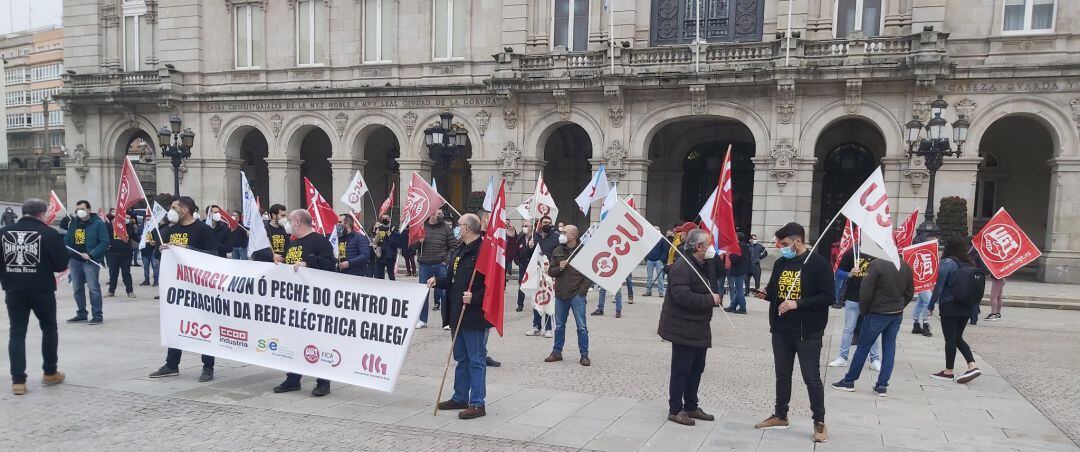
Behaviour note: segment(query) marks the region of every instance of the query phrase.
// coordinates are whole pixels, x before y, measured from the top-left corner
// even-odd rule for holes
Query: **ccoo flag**
[[[608,212],[607,216],[599,224],[591,236],[600,238],[583,244],[577,255],[569,264],[606,290],[616,292],[625,281],[626,277],[645,257],[652,248],[662,237],[657,229],[642,217],[623,200],[619,200]]]

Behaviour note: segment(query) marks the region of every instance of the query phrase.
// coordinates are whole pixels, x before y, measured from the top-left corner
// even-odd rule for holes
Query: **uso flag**
[[[973,239],[972,244],[978,252],[984,263],[995,279],[1003,279],[1009,276],[1017,270],[1040,257],[1042,253],[1002,207],[979,232]]]
[[[662,237],[657,229],[642,217],[624,201],[620,199],[614,205],[592,234],[593,239],[585,243],[569,264],[593,281],[608,291],[616,292],[625,281],[626,277],[644,258],[652,248]]]
[[[938,240],[931,240],[904,248],[902,251],[903,258],[913,269],[914,291],[917,293],[933,289],[937,281],[939,265],[938,250]]]

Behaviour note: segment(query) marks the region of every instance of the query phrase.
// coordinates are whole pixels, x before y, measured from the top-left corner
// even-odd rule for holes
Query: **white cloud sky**
[[[62,23],[62,0],[0,0],[0,34],[22,31]]]

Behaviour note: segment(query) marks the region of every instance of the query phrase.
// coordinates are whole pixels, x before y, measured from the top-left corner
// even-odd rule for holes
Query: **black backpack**
[[[961,262],[957,262],[959,266],[958,270],[954,273],[952,282],[953,296],[953,301],[962,306],[968,307],[978,305],[981,301],[985,292],[987,273],[986,271],[974,265]]]

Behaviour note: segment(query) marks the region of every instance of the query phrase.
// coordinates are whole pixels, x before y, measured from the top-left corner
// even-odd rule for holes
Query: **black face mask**
[[[552,225],[548,224],[546,224],[541,226],[541,231],[546,234],[550,233],[552,230]]]
[[[383,225],[388,225],[390,224],[390,220],[384,219],[379,222]]]

